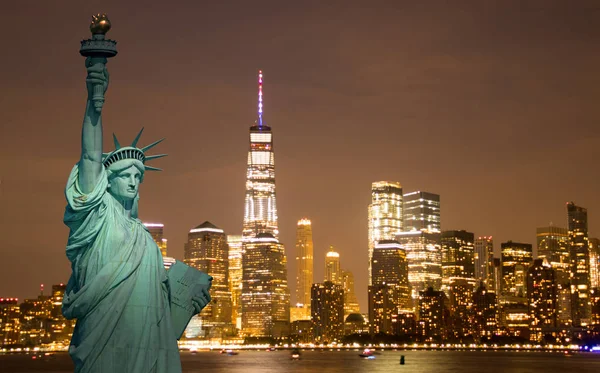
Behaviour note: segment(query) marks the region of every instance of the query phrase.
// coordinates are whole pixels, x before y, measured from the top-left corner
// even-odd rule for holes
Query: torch
[[[92,17],[92,21],[90,27],[93,38],[81,41],[81,45],[80,54],[85,57],[90,57],[86,61],[90,66],[98,64],[102,64],[102,70],[107,62],[107,58],[114,57],[117,53],[115,40],[105,39],[105,34],[110,30],[111,26],[110,22],[106,14],[98,14]],[[96,112],[100,113],[102,109],[104,101],[104,88],[103,84],[93,84],[93,91],[92,100]]]

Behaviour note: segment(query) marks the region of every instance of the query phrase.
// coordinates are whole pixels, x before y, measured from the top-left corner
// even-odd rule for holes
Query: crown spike
[[[138,134],[133,141],[131,145],[131,147],[136,147],[137,144],[139,139],[141,136],[144,129],[144,127],[142,127],[142,128]]]
[[[160,155],[156,155],[146,156],[145,159],[147,161],[155,159],[164,157],[168,155],[169,154],[158,154]]]
[[[144,153],[148,150],[150,149],[164,140],[166,139],[164,138],[159,140],[158,140],[151,144],[141,149]]]
[[[116,150],[121,148],[120,144],[115,134],[113,132],[113,137],[114,143]]]
[[[259,70],[258,81],[258,126],[262,128],[263,122],[262,118],[263,108],[263,94],[262,92],[263,78],[262,70]]]
[[[150,171],[162,171],[162,169],[149,166],[145,165],[145,170]]]

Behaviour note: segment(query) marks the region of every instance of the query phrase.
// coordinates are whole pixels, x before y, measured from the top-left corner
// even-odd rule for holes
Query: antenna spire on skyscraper
[[[262,95],[263,95],[262,91],[263,77],[262,70],[259,70],[258,81],[258,126],[261,127],[263,126],[262,114],[263,112],[263,104]]]

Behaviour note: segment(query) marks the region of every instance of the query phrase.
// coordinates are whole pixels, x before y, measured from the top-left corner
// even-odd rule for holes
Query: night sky
[[[241,234],[249,128],[256,120],[257,70],[264,70],[265,121],[274,131],[280,238],[286,246],[291,291],[294,295],[294,249],[296,221],[305,216],[313,221],[316,281],[323,280],[324,254],[331,243],[341,254],[341,265],[355,273],[357,294],[363,311],[367,309],[367,214],[371,182],[382,180],[400,181],[405,192],[420,190],[441,194],[442,229],[466,229],[478,235],[493,235],[497,250],[508,239],[535,244],[535,228],[551,223],[565,227],[567,200],[588,208],[590,236],[600,236],[599,158],[600,152],[600,4],[596,1],[322,1],[318,2],[200,1],[63,1],[7,1],[0,4],[0,50],[0,214],[2,266],[0,273],[0,297],[34,297],[40,284],[66,283],[71,271],[64,253],[68,232],[62,221],[65,204],[63,189],[69,173],[80,154],[80,134],[86,96],[84,59],[78,54],[81,39],[90,38],[89,25],[92,13],[107,12],[113,26],[108,36],[118,41],[119,55],[108,62],[111,80],[104,109],[105,151],[113,150],[111,133],[116,132],[122,144],[130,142],[143,126],[142,146],[162,137],[168,138],[151,153],[169,153],[169,157],[151,162],[165,171],[146,175],[141,189],[140,217],[147,222],[163,222],[171,256],[181,259],[188,230],[208,220],[230,234]]]

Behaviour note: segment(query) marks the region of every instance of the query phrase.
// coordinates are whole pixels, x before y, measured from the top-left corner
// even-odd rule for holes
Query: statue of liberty
[[[138,216],[139,187],[147,170],[158,170],[145,164],[150,160],[164,155],[149,156],[145,153],[162,139],[142,148],[137,147],[141,130],[130,146],[121,146],[115,135],[114,140],[116,149],[109,153],[102,153],[103,129],[101,111],[109,81],[106,56],[88,53],[86,60],[88,96],[82,128],[80,160],[71,171],[65,191],[67,201],[64,222],[70,229],[66,250],[66,254],[72,265],[72,271],[63,301],[63,314],[68,319],[77,319],[69,351],[75,365],[75,373],[173,373],[182,372],[177,342],[182,332],[174,324],[172,312],[182,304],[174,304],[174,287],[181,285],[181,281],[173,285],[169,277],[173,268],[166,271],[160,251]],[[193,269],[196,275],[202,274],[204,283],[196,286],[188,298],[190,313],[197,314],[210,300],[209,290],[212,277]],[[95,16],[92,25],[93,39],[103,41],[110,24],[105,16]]]

